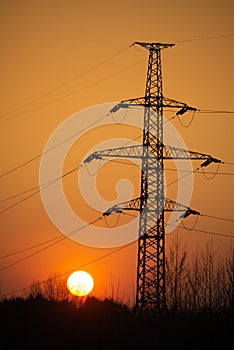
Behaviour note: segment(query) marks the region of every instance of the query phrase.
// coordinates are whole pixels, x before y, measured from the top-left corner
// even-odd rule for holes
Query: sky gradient
[[[234,33],[233,17],[234,1],[183,1],[97,1],[11,1],[0,1],[1,79],[0,83],[1,103],[0,120],[1,130],[1,174],[31,160],[28,164],[0,178],[2,200],[38,186],[39,182],[40,156],[50,136],[57,127],[72,115],[89,107],[144,95],[148,53],[140,48],[129,46],[136,41],[175,43],[175,47],[162,51],[164,96],[184,102],[201,110],[234,111],[233,97],[234,77],[233,63],[234,55],[233,45]],[[63,274],[113,251],[112,249],[99,249],[81,245],[69,239],[64,239],[59,243],[0,272],[2,293],[8,293],[28,286],[36,280],[42,280],[54,273]],[[51,222],[44,208],[39,192],[25,201],[1,213],[0,250],[1,257],[63,235]],[[187,145],[188,149],[212,155],[227,163],[233,163],[233,138],[234,114],[222,113],[196,113],[189,128],[182,127],[177,117],[171,121]],[[104,296],[113,294],[113,289],[120,298],[133,299],[135,291],[137,246],[134,244],[83,268],[93,275],[95,282],[94,294]],[[218,175],[208,182],[201,172],[194,175],[194,186],[190,207],[210,216],[233,219],[233,165],[221,163]],[[139,172],[113,163],[106,166],[97,178],[101,195],[107,200],[116,199],[115,184],[121,174],[132,182],[135,196],[139,195]],[[95,130],[73,145],[64,164],[64,173],[75,167],[82,158],[83,153],[103,138],[128,137],[128,130],[119,124],[116,128],[102,131]],[[166,247],[169,245],[177,231],[192,253],[197,247],[202,248],[212,237],[215,253],[223,255],[233,246],[233,238],[180,229],[166,237]],[[68,201],[76,213],[84,216],[87,223],[96,219],[98,214],[84,207],[77,188],[77,172],[65,177],[63,184]],[[233,235],[233,223],[200,216],[195,229]],[[1,267],[13,264],[18,260],[23,259],[41,247],[1,259]],[[1,211],[28,196],[31,192],[1,203]],[[177,178],[172,170],[167,176],[169,182]],[[185,225],[192,228],[195,218],[189,218]],[[186,125],[190,122],[192,115],[188,113],[183,120]],[[176,185],[169,190],[170,196],[175,196],[177,189]],[[216,165],[211,165],[205,170],[216,171]],[[131,138],[137,135],[136,130],[131,129]],[[173,116],[169,113],[164,116],[169,119]],[[120,218],[120,224],[124,223],[125,218]]]

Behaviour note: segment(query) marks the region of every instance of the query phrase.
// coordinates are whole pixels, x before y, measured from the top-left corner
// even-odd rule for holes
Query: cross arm
[[[194,151],[188,150],[181,148],[168,145],[163,145],[163,158],[168,160],[173,159],[190,160],[205,160],[201,165],[202,167],[207,166],[212,162],[217,163],[222,163],[222,161],[207,154]],[[148,135],[149,144],[151,151],[151,153],[154,153],[157,149],[159,143],[157,139],[153,134],[149,132]]]
[[[132,106],[137,106],[150,107],[152,106],[152,101],[155,102],[154,105],[157,101],[153,99],[150,103],[148,102],[147,104],[145,97],[137,97],[139,98],[134,98],[123,100],[112,108],[109,113],[114,113],[118,111],[118,110],[122,108],[124,109],[129,108]],[[160,107],[176,108],[179,109],[176,113],[176,115],[182,115],[186,113],[188,111],[197,111],[198,109],[194,107],[190,106],[183,102],[178,101],[169,98],[163,97],[162,100],[162,104]]]
[[[110,113],[114,113],[117,112],[120,108],[125,109],[129,108],[133,106],[137,106],[141,105],[142,106],[149,107],[149,104],[146,104],[145,99],[145,97],[138,97],[140,98],[135,98],[124,100],[123,100],[112,108],[110,111]]]
[[[144,207],[146,203],[146,199],[142,197],[137,197],[137,198],[126,201],[113,206],[107,210],[103,213],[104,216],[108,216],[113,213],[121,213],[126,210],[128,210],[141,211]],[[189,216],[190,215],[200,215],[200,213],[190,208],[172,200],[166,198],[164,202],[164,211],[170,212],[175,211],[184,213],[180,216],[184,218],[185,218]]]
[[[141,145],[135,145],[137,146],[122,147],[110,149],[100,150],[101,151],[96,151],[87,157],[84,161],[84,163],[88,163],[92,161],[94,159],[102,159],[106,157],[119,158],[119,157],[128,158],[142,158],[142,149],[143,149]]]
[[[140,197],[137,197],[137,198],[126,201],[113,206],[107,210],[107,211],[102,214],[105,216],[107,216],[113,213],[122,213],[124,209],[125,210],[131,210],[140,211],[141,205],[141,201],[143,200],[144,202],[144,199]]]
[[[185,218],[189,216],[190,215],[202,215],[197,211],[192,209],[187,206],[181,204],[170,199],[166,199],[165,202],[164,207],[164,211],[173,212],[171,211],[182,212],[184,213],[180,216],[184,218]]]
[[[187,150],[180,148],[172,146],[164,145],[164,159],[174,159],[189,160],[187,159],[196,160],[205,160],[201,165],[203,168],[213,162],[216,163],[222,163],[222,161],[218,159],[213,157],[210,155],[194,151]]]
[[[193,111],[197,111],[198,109],[194,107],[188,106],[186,103],[174,100],[169,98],[163,97],[163,107],[174,108],[179,108],[179,111],[177,111],[176,115],[181,115],[185,113],[190,110]]]
[[[203,160],[205,161],[201,164],[201,168],[207,166],[211,163],[222,163],[222,161],[207,154],[202,153],[188,150],[168,145],[164,145],[163,152],[163,156],[165,160],[171,160],[175,159],[188,160],[188,159],[195,160]],[[98,151],[96,151],[87,157],[84,161],[84,163],[88,163],[95,159],[102,159],[107,157],[118,158],[122,157],[127,158],[137,159],[142,158],[142,152],[143,148],[142,145],[137,145],[135,146],[123,147],[107,149]],[[154,142],[154,136],[150,140],[150,144],[153,155],[156,149],[157,145],[157,141]]]

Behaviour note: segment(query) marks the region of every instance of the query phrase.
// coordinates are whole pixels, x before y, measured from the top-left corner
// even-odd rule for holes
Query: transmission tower
[[[140,211],[138,242],[137,272],[136,295],[136,309],[140,311],[149,310],[158,311],[162,311],[166,309],[165,266],[165,240],[164,213],[167,211],[181,211],[183,218],[191,214],[200,215],[198,212],[164,197],[164,159],[185,159],[206,160],[200,166],[206,166],[213,162],[221,162],[212,156],[196,152],[182,149],[171,146],[165,146],[163,142],[163,107],[178,109],[176,115],[181,115],[189,110],[196,111],[196,108],[191,107],[184,103],[164,97],[163,93],[162,78],[161,50],[174,46],[174,44],[151,43],[135,42],[134,44],[139,45],[148,50],[149,54],[145,93],[143,97],[130,99],[121,101],[118,105],[114,106],[110,112],[114,113],[121,108],[127,108],[131,105],[144,106],[143,137],[142,145],[116,148],[95,152],[88,157],[84,162],[89,162],[94,159],[101,159],[107,157],[140,158],[142,163],[140,197],[127,201],[114,206],[105,212],[104,215],[109,215],[115,212],[121,212],[124,210],[135,210]]]

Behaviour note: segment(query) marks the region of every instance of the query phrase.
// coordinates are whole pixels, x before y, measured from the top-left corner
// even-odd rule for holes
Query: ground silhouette
[[[169,312],[164,315],[138,315],[127,306],[109,299],[100,300],[94,297],[88,297],[84,303],[78,307],[70,301],[63,301],[47,300],[41,294],[24,298],[15,298],[2,300],[0,304],[0,312],[2,324],[1,331],[1,348],[5,350],[17,348],[24,349],[85,349],[89,350],[96,349],[158,349],[162,347],[166,349],[210,349],[219,346],[223,349],[227,346],[232,349],[234,345],[233,336],[233,313],[229,310],[223,310],[216,312],[205,310],[196,313],[182,312]]]

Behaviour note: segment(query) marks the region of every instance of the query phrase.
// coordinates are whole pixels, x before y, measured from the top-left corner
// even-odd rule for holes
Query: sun
[[[70,292],[74,295],[79,296],[85,296],[89,294],[92,290],[94,286],[94,281],[91,275],[88,273],[84,271],[78,271],[74,272],[68,277],[67,282],[67,287]]]

